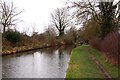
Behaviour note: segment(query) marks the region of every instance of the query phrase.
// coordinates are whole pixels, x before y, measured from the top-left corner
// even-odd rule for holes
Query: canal
[[[71,51],[73,47],[74,46],[62,46],[60,47],[54,47],[42,49],[32,51],[21,53],[16,54],[12,55],[4,56],[2,58],[2,77],[5,78],[64,78],[65,76],[65,74],[67,69],[68,63],[68,59],[69,61]]]

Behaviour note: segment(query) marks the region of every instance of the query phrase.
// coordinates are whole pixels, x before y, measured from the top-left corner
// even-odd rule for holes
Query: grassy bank
[[[2,55],[7,55],[19,53],[33,50],[45,48],[54,46],[52,45],[40,45],[38,46],[25,46],[17,47],[6,50],[2,51]],[[56,44],[55,46],[57,46]]]
[[[91,47],[90,46],[91,54],[93,54],[96,58],[103,66],[108,72],[111,76],[111,77],[116,78],[118,78],[120,75],[118,73],[120,72],[120,68],[119,67],[107,62],[104,56],[100,54],[102,53],[98,51],[99,50],[94,49]]]
[[[69,45],[69,44],[50,45],[50,44],[39,45],[39,46],[30,46],[29,48],[28,46],[23,46],[23,47],[16,47],[8,50],[4,50],[4,51],[2,51],[2,54],[4,56],[4,55],[11,55],[11,54],[16,54],[16,53],[27,52],[27,51],[37,50],[38,49],[48,48],[48,47],[56,47],[56,46]],[[71,45],[71,44],[70,45]]]
[[[2,37],[2,55],[6,55],[18,53],[28,51],[39,49],[49,47],[51,47],[65,45],[72,45],[74,40],[75,39],[69,39],[69,36],[68,35],[64,35],[59,37],[60,36],[54,36],[46,32],[45,33],[37,34],[33,34],[32,36],[28,36],[28,35],[17,32],[11,31],[7,31],[9,32],[4,33]]]
[[[118,76],[118,68],[110,64],[105,62],[105,59],[103,59],[100,53],[101,52],[99,52],[96,50],[87,45],[82,45],[84,46],[80,46],[78,47],[73,49],[71,55],[70,60],[68,66],[68,68],[66,74],[66,78],[104,78],[104,76],[101,71],[100,71],[96,65],[91,59],[91,55],[94,54],[97,60],[100,61],[100,62],[110,74],[113,78],[119,77]]]

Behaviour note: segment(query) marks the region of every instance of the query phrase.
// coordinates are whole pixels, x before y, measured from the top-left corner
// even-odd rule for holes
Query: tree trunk
[[[5,33],[5,30],[6,26],[4,24],[3,29],[3,33]]]
[[[64,35],[64,31],[59,31],[59,36],[60,36]]]

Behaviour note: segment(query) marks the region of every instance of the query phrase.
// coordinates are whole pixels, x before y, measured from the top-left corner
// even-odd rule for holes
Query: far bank
[[[9,31],[7,32],[6,33],[2,35],[2,55],[16,54],[17,53],[29,51],[39,49],[50,47],[60,46],[65,45],[74,45],[74,38],[69,36],[67,35],[69,34],[67,34],[60,36],[55,36],[48,33],[38,34],[34,34],[31,36],[26,35],[18,32]]]

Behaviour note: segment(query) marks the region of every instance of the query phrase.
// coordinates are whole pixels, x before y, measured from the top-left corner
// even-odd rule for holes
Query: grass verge
[[[93,52],[91,52],[96,58],[103,66],[108,72],[111,76],[113,78],[118,78],[120,75],[119,76],[120,68],[119,67],[107,62],[106,61],[104,57],[102,55],[98,50],[94,49],[91,47],[90,46],[90,50]]]
[[[82,45],[84,46],[80,46],[78,47],[73,49],[71,55],[70,60],[68,66],[68,68],[66,74],[66,78],[104,78],[104,77],[100,70],[96,67],[95,63],[91,60],[91,55],[94,54],[97,60],[100,61],[100,62],[106,69],[107,70],[109,71],[110,75],[114,78],[118,77],[118,69],[117,67],[105,62],[105,61],[102,57],[99,51],[96,50],[92,48],[88,45]],[[90,49],[92,53],[90,53],[89,49]]]

